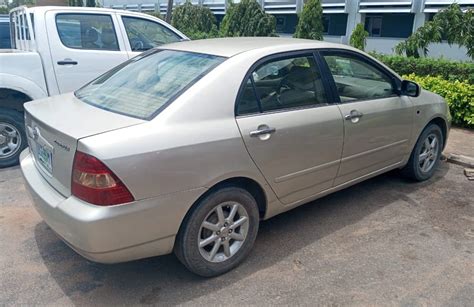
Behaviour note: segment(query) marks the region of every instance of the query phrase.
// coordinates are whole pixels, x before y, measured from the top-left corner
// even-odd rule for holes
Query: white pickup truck
[[[184,40],[188,40],[186,36],[168,24],[150,15],[126,11],[96,8],[60,7],[37,7],[31,8],[21,7],[10,11],[10,21],[12,49],[0,49],[0,167],[15,165],[22,149],[28,146],[24,129],[23,104],[28,101],[68,92],[74,91],[112,68],[146,50],[162,44]]]

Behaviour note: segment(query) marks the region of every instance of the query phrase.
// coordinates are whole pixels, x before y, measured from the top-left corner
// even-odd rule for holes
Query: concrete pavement
[[[60,241],[34,210],[26,194],[18,167],[0,171],[0,305],[34,304],[71,305],[139,304],[230,305],[316,304],[333,305],[424,305],[471,306],[474,299],[474,182],[466,180],[462,167],[443,162],[440,169],[431,180],[421,183],[408,182],[393,172],[375,178],[263,222],[253,252],[243,265],[226,275],[211,279],[200,278],[188,272],[172,255],[113,265],[96,264],[85,260]],[[455,132],[450,135],[457,144],[452,148],[460,148],[459,144],[474,143],[474,136],[458,140],[455,136],[465,134]],[[464,154],[474,155],[474,146],[467,145]]]

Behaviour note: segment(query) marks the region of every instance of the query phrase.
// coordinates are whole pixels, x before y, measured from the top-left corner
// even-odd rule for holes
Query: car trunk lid
[[[74,158],[79,139],[98,134],[142,123],[142,120],[103,110],[85,103],[78,99],[70,93],[32,102],[25,104],[25,120],[28,142],[35,161],[36,166],[43,176],[58,192],[67,197],[71,195],[71,177]]]

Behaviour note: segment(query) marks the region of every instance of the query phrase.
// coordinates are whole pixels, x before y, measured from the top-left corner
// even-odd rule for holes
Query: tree
[[[261,6],[254,0],[243,0],[239,3],[235,4],[230,1],[225,15],[222,21],[220,31],[220,35],[225,37],[248,36],[276,36],[275,32],[276,30],[276,21],[274,16],[265,13]]]
[[[84,6],[84,4],[83,0],[68,0],[68,2],[69,6],[73,6],[80,7]]]
[[[307,0],[300,15],[294,36],[296,38],[302,38],[318,40],[323,40],[323,33],[324,29],[322,19],[323,15],[323,11],[320,0]]]
[[[5,14],[8,14],[11,9],[21,6],[34,6],[35,4],[35,0],[14,0],[10,1],[6,1],[6,5]]]
[[[366,39],[369,35],[369,34],[365,29],[363,24],[359,23],[355,28],[350,37],[350,45],[354,47],[363,51],[364,51],[366,44]]]
[[[474,59],[474,10],[470,9],[464,13],[458,3],[453,3],[446,9],[441,11],[435,15],[432,21],[428,21],[415,32],[405,41],[400,43],[395,46],[395,52],[398,54],[406,54],[407,56],[420,57],[420,51],[426,56],[429,51],[428,46],[433,43],[439,43],[445,40],[451,45],[456,44],[467,47],[467,55]]]
[[[173,10],[172,25],[182,32],[191,39],[200,39],[213,37],[217,37],[218,33],[215,16],[209,8],[198,5],[194,5],[188,0],[182,5],[178,6]]]
[[[86,6],[89,7],[96,7],[96,1],[94,0],[86,0]]]

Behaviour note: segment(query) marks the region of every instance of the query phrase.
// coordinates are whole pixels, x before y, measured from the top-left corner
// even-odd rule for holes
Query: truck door
[[[115,14],[91,12],[65,12],[49,11],[46,15],[48,33],[50,42],[50,50],[57,83],[60,93],[70,92],[76,90],[100,75],[128,59],[128,56],[122,39],[118,32],[118,26]]]

